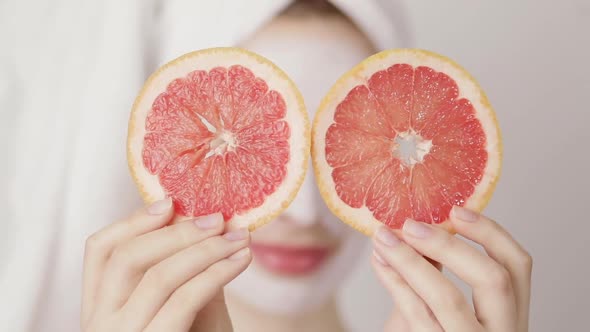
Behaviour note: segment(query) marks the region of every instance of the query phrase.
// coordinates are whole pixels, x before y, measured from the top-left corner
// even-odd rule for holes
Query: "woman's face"
[[[254,258],[251,267],[229,285],[228,291],[243,302],[274,313],[291,314],[312,310],[331,298],[340,282],[351,269],[362,251],[366,238],[341,222],[329,212],[318,192],[310,165],[307,176],[297,196],[288,209],[276,220],[253,233],[251,247]],[[279,16],[241,46],[259,53],[277,64],[293,79],[301,91],[312,120],[321,99],[338,77],[372,53],[372,48],[366,38],[346,19],[337,15],[326,16]]]

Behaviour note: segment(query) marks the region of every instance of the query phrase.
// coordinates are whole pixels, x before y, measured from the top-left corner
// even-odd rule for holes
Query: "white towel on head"
[[[38,2],[36,11],[31,11],[27,2],[8,0],[0,4],[0,35],[3,49],[0,58],[0,98],[1,166],[0,211],[4,212],[0,240],[0,292],[2,300],[0,315],[0,331],[78,331],[84,240],[92,233],[137,208],[141,203],[127,170],[125,145],[128,116],[133,99],[149,73],[157,66],[183,53],[206,47],[235,45],[288,5],[289,0],[211,1],[175,0],[80,1],[68,0]],[[333,0],[335,4],[361,28],[380,50],[407,42],[404,30],[391,20],[401,16],[384,1]]]

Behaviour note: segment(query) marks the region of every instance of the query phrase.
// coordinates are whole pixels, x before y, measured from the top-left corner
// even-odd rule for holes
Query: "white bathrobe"
[[[236,45],[289,4],[289,0],[207,1],[185,0],[115,0],[93,1],[71,0],[40,1],[4,0],[0,5],[0,208],[2,214],[0,234],[0,331],[78,331],[84,242],[88,235],[131,212],[142,204],[128,173],[125,150],[128,115],[135,95],[150,72],[163,63],[186,52],[207,47]],[[398,1],[334,0],[334,4],[354,21],[378,49],[408,46],[410,39],[402,7]]]

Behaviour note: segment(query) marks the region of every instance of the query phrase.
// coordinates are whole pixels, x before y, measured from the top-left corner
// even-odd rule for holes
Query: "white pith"
[[[406,166],[412,166],[418,163],[421,163],[432,147],[432,141],[424,139],[412,129],[404,132],[398,133],[394,140],[396,143],[396,147],[393,152]],[[404,151],[407,147],[411,151]],[[403,146],[405,145],[409,145],[409,147]]]
[[[237,144],[234,136],[230,131],[222,130],[215,138],[210,141],[209,146],[210,150],[206,153],[205,158],[208,158],[214,155],[223,155],[227,152],[231,152],[236,150]]]
[[[495,117],[492,109],[486,105],[485,99],[476,83],[462,70],[452,63],[426,53],[417,52],[413,50],[395,50],[374,61],[365,61],[355,68],[356,72],[337,82],[323,101],[321,108],[316,115],[312,138],[315,170],[322,190],[322,194],[330,208],[340,216],[346,216],[347,222],[367,234],[372,234],[382,223],[375,218],[370,210],[365,206],[358,208],[351,207],[341,200],[335,189],[336,185],[332,177],[333,168],[328,165],[325,156],[325,139],[327,130],[334,121],[334,114],[337,106],[353,88],[359,85],[367,85],[367,81],[375,72],[386,69],[395,64],[408,64],[414,67],[421,66],[427,66],[438,72],[443,72],[450,76],[457,84],[459,88],[459,98],[466,98],[471,102],[486,134],[486,150],[488,154],[488,162],[484,170],[482,180],[476,185],[473,195],[465,202],[464,207],[476,210],[481,209],[487,190],[496,179],[498,175],[501,158],[500,139],[495,123]],[[429,150],[428,141],[420,147],[424,150]]]
[[[308,118],[297,89],[289,79],[274,66],[247,52],[221,48],[188,54],[161,68],[156,77],[149,80],[143,90],[141,99],[137,100],[131,115],[128,142],[128,158],[137,182],[141,185],[147,201],[152,202],[166,197],[166,193],[160,184],[157,175],[153,175],[144,167],[142,157],[143,139],[146,133],[145,120],[155,98],[161,93],[165,91],[168,84],[176,78],[187,76],[191,72],[197,70],[204,70],[209,71],[216,67],[223,67],[228,68],[234,65],[241,65],[252,71],[254,75],[267,83],[269,91],[274,90],[280,93],[285,102],[287,109],[285,119],[290,127],[290,136],[288,141],[290,148],[290,159],[287,164],[286,177],[275,192],[265,198],[263,204],[240,215],[236,214],[230,221],[231,228],[246,227],[255,223],[286,208],[306,173],[309,150],[309,125]],[[209,157],[213,154],[222,154],[235,148],[238,143],[232,133],[222,130],[218,133],[213,125],[207,126],[206,120],[201,119],[210,131],[217,134],[210,144]]]

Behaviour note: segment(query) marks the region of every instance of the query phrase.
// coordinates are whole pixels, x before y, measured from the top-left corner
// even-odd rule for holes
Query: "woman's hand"
[[[528,332],[528,324],[532,260],[530,255],[497,223],[481,215],[463,208],[455,207],[451,214],[451,221],[458,234],[481,245],[486,253],[480,251],[442,229],[424,223],[406,222],[403,228],[401,240],[383,226],[375,235],[373,265],[380,280],[396,301],[396,308],[384,331],[401,331],[496,332]],[[439,268],[424,257],[440,263],[469,285],[473,292],[472,306],[457,287],[441,273]]]
[[[239,230],[221,235],[224,230],[222,215],[217,214],[164,227],[172,219],[173,211],[171,200],[163,200],[139,211],[128,219],[112,224],[88,238],[85,251],[81,324],[83,331],[103,332],[122,331],[232,331],[231,325],[223,299],[223,287],[247,268],[252,259],[248,248],[250,237],[247,230]]]

